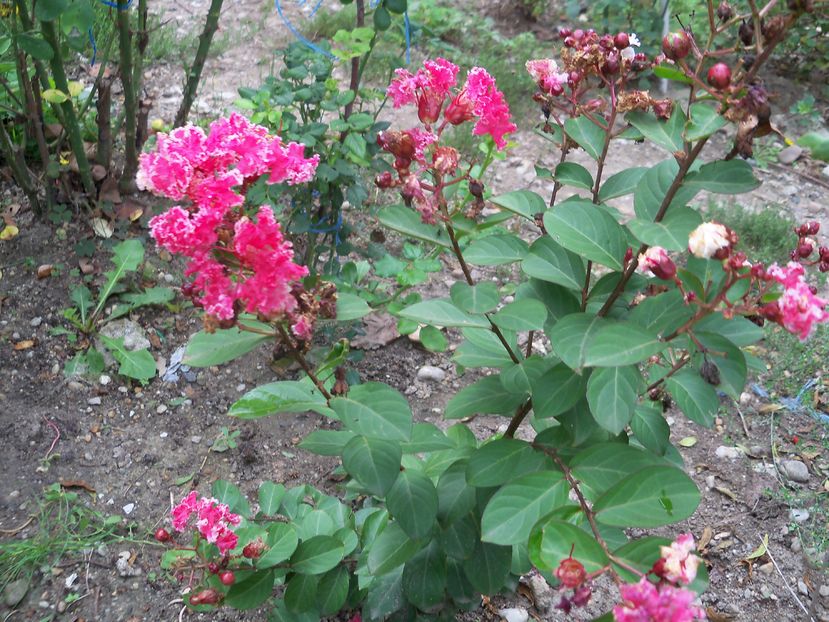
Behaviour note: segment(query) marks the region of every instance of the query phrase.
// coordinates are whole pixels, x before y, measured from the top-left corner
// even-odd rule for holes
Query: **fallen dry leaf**
[[[19,230],[17,226],[13,225],[6,225],[2,231],[0,231],[0,240],[5,241],[9,240],[15,237],[19,234]]]
[[[86,258],[80,258],[78,262],[81,272],[85,275],[92,274],[95,270],[94,264],[90,259]]]
[[[51,276],[53,268],[53,264],[43,264],[37,268],[36,274],[38,279],[43,279]]]
[[[783,409],[785,407],[780,404],[767,404],[760,407],[759,412],[764,413],[776,412]]]
[[[35,345],[35,340],[23,340],[18,342],[13,345],[13,349],[17,351],[23,350],[31,348]]]
[[[702,534],[699,539],[698,543],[697,548],[701,551],[707,547],[713,537],[713,531],[711,527],[706,526],[704,529]]]
[[[729,622],[734,619],[734,615],[723,612],[717,610],[712,607],[707,607],[705,611],[709,622]]]
[[[81,488],[95,495],[96,491],[91,485],[86,482],[82,480],[60,479],[59,483],[62,488]]]
[[[689,436],[681,439],[678,443],[680,446],[688,448],[693,447],[697,442],[697,438],[694,436]]]
[[[375,312],[363,318],[364,334],[358,336],[351,340],[351,345],[356,348],[367,349],[375,349],[388,344],[400,336],[397,326],[397,321],[394,317],[387,313],[379,312]]]
[[[737,495],[729,489],[721,486],[716,486],[714,489],[734,501],[739,501]]]
[[[143,206],[133,201],[125,200],[116,210],[115,215],[118,220],[127,220],[134,222],[142,216],[144,212]]]
[[[98,197],[99,201],[107,201],[118,204],[122,202],[121,196],[118,187],[118,181],[112,177],[109,177],[102,182]]]
[[[106,239],[110,238],[114,234],[114,229],[110,222],[103,218],[93,218],[91,221],[92,228],[95,234],[100,237]]]

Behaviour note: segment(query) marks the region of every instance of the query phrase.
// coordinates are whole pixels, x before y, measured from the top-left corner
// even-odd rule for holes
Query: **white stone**
[[[104,386],[105,386],[111,383],[111,378],[108,374],[104,374],[99,377],[99,383]]]
[[[88,404],[91,405],[99,405],[103,402],[102,401],[100,397],[92,397],[87,400]]]
[[[720,446],[715,450],[715,454],[718,458],[727,459],[735,459],[740,457],[741,453],[736,447],[724,446]]]
[[[131,514],[134,510],[135,508],[135,504],[133,503],[129,503],[122,507],[125,514],[127,515]]]
[[[800,483],[807,483],[809,480],[809,473],[808,468],[803,462],[796,460],[786,460],[782,462],[782,470],[789,480]]]
[[[417,379],[424,381],[442,382],[444,380],[446,375],[444,371],[438,367],[426,365],[420,368],[417,373]]]
[[[42,317],[38,316],[37,316],[30,321],[30,326],[35,328],[40,326],[42,322]]]
[[[810,514],[807,510],[803,509],[791,509],[789,513],[791,519],[797,523],[802,523],[806,522],[809,518]]]
[[[506,608],[498,611],[498,614],[507,622],[527,622],[529,615],[526,609],[520,608]]]
[[[156,408],[156,413],[161,414],[165,413],[168,409],[166,405],[162,404]]]

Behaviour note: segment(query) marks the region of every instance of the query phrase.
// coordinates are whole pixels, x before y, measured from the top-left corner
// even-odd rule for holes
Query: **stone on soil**
[[[799,158],[803,154],[803,149],[797,145],[792,145],[782,150],[778,153],[778,158],[779,162],[786,165],[791,164]]]
[[[529,615],[526,609],[520,608],[506,608],[498,611],[499,615],[507,622],[527,622]]]
[[[444,380],[446,375],[444,371],[438,367],[426,365],[420,368],[417,373],[417,380],[440,382]]]
[[[12,609],[18,605],[23,599],[28,591],[29,585],[28,581],[24,577],[8,583],[3,591],[3,599],[4,603],[8,608]]]
[[[723,446],[719,446],[715,451],[716,457],[724,459],[735,459],[739,457],[742,453],[735,447]]]
[[[799,483],[807,483],[809,480],[809,474],[807,466],[802,462],[795,460],[787,460],[782,462],[782,470],[789,480]]]

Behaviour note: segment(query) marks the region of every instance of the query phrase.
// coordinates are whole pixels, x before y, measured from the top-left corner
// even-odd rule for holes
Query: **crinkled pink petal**
[[[320,157],[317,153],[310,158],[304,158],[304,145],[293,142],[284,147],[277,137],[271,144],[266,155],[266,162],[270,175],[267,182],[273,184],[285,182],[291,185],[307,182],[313,180]]]
[[[424,70],[428,74],[426,87],[433,91],[439,96],[444,97],[457,83],[457,77],[459,70],[458,66],[443,58],[439,57],[433,60],[428,60],[424,62]]]
[[[152,236],[158,244],[172,253],[180,253],[188,256],[196,242],[194,236],[195,227],[188,212],[179,206],[175,206],[165,212],[152,218],[149,222],[150,231]]]
[[[425,151],[428,147],[430,145],[438,141],[438,137],[432,132],[418,128],[413,128],[406,131],[412,138],[415,144],[415,159],[419,162],[423,163],[425,160]]]
[[[191,514],[197,510],[198,496],[196,491],[191,491],[187,496],[183,498],[179,504],[174,507],[171,513],[172,517],[172,527],[178,531],[183,531]]]
[[[395,78],[392,80],[387,89],[387,95],[392,98],[393,108],[398,108],[405,105],[414,103],[416,99],[416,90],[420,84],[420,79],[407,70],[402,68],[395,69]]]
[[[136,179],[139,188],[176,200],[184,198],[187,194],[190,182],[194,174],[193,166],[184,156],[175,153],[167,154],[157,152],[141,154],[139,161],[139,171]]]
[[[244,198],[232,189],[243,184],[244,179],[241,173],[235,169],[222,173],[218,173],[193,181],[190,193],[191,200],[201,208],[221,208],[226,209],[244,204]]]
[[[305,315],[299,317],[295,323],[291,327],[292,331],[296,337],[304,341],[307,341],[311,339],[313,335],[313,327]]]
[[[637,584],[626,584],[620,587],[623,602],[612,609],[615,622],[691,622],[705,619],[705,614],[701,609],[691,604],[696,597],[695,593],[684,589],[678,588],[662,583],[658,588],[644,576]]]
[[[768,268],[768,274],[785,288],[780,298],[776,301],[780,311],[782,325],[789,331],[795,334],[803,341],[809,338],[814,332],[818,324],[829,321],[829,314],[826,310],[829,301],[813,294],[804,277],[805,271],[801,263],[791,262],[784,268],[774,264]]]

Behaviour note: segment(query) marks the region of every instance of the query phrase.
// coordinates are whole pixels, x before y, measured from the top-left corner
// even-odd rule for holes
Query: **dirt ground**
[[[0,462],[0,541],[30,537],[37,525],[17,529],[35,509],[44,487],[58,481],[86,483],[95,493],[80,491],[86,503],[105,514],[120,515],[142,540],[166,519],[170,504],[193,486],[206,493],[214,479],[229,479],[253,497],[263,479],[292,484],[306,482],[334,492],[333,461],[308,454],[296,446],[301,437],[325,423],[318,415],[280,415],[240,425],[224,413],[247,390],[275,379],[263,350],[218,368],[195,370],[195,378],[166,382],[158,377],[144,387],[126,382],[111,371],[98,380],[66,379],[61,369],[76,351],[65,335],[52,335],[54,328],[64,326],[63,309],[69,306],[70,269],[78,265],[73,246],[91,233],[83,218],[63,227],[64,235],[56,236],[52,225],[37,221],[24,209],[18,217],[21,235],[0,245],[0,425],[3,429]],[[770,409],[759,378],[757,392],[749,388],[739,404],[723,402],[722,416],[714,430],[703,429],[675,413],[670,419],[673,441],[695,437],[696,443],[679,449],[704,498],[695,516],[663,533],[687,530],[707,541],[703,551],[712,584],[702,599],[712,620],[763,621],[829,620],[829,580],[821,554],[802,545],[796,530],[804,519],[805,506],[786,503],[806,491],[824,500],[829,464],[827,453],[805,454],[792,437],[811,437],[826,450],[826,426],[803,412]],[[24,601],[13,610],[0,603],[2,620],[160,621],[165,620],[265,620],[265,611],[181,615],[180,592],[157,571],[161,547],[126,542],[62,559],[61,567],[36,572]],[[246,28],[230,47],[207,65],[204,90],[194,109],[200,114],[217,114],[234,100],[236,86],[255,84],[269,72],[273,51],[291,36],[270,6],[256,0],[226,0],[224,28]],[[439,415],[451,395],[471,378],[457,375],[448,353],[434,355],[404,337],[366,357],[356,368],[363,380],[384,380],[409,396],[416,419],[446,426]],[[816,219],[829,231],[829,179],[816,167],[773,166],[756,172],[764,183],[740,203],[758,207],[774,203],[800,220]],[[161,367],[200,325],[200,313],[192,309],[179,314],[149,307],[130,316],[146,331]],[[559,157],[539,138],[525,130],[517,139],[526,147],[495,167],[493,184],[498,192],[528,185],[543,194],[549,191],[543,180],[534,182],[534,163],[550,167]],[[182,67],[161,63],[147,69],[146,82],[157,103],[152,115],[171,119],[181,94]],[[208,1],[160,1],[157,8],[184,33],[198,28]],[[635,163],[653,163],[668,156],[654,147],[614,144],[607,175]],[[180,266],[161,257],[151,243],[147,245],[148,274],[159,284],[179,284]],[[221,453],[210,451],[224,426],[241,430],[237,448]],[[809,480],[799,484],[788,479],[781,464],[798,456],[808,465]],[[425,296],[445,294],[458,267],[447,260],[446,271],[424,289]],[[809,88],[775,79],[781,110]],[[425,365],[440,366],[447,374],[441,382],[417,380],[417,370]],[[472,424],[480,436],[494,433],[505,420],[486,416]],[[769,554],[752,565],[742,562],[767,536]],[[525,596],[506,596],[493,601],[500,606],[531,607]],[[131,572],[122,577],[115,564],[121,551],[129,551]],[[34,269],[43,263],[58,266],[50,278],[37,280]],[[706,151],[710,157],[727,148],[727,137],[718,137]],[[289,20],[303,19],[303,6],[285,2]],[[497,620],[488,609],[464,615],[463,620]],[[589,612],[597,615],[612,602],[600,593]],[[23,203],[23,197],[6,184],[2,201]],[[83,597],[61,612],[61,603],[72,590]],[[97,268],[106,270],[107,252],[93,258]],[[56,456],[45,469],[43,459],[53,445]],[[66,588],[68,574],[78,572],[80,579]],[[32,339],[33,347],[17,350],[14,345]],[[139,197],[150,212],[154,202],[150,197]],[[774,117],[785,130],[786,117]],[[538,619],[565,620],[553,614]],[[146,236],[136,225],[133,234]]]

